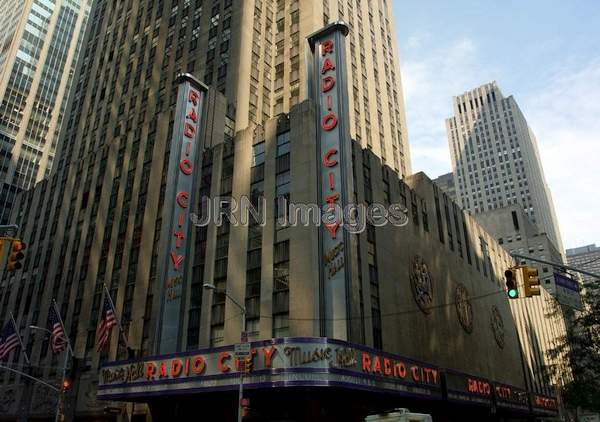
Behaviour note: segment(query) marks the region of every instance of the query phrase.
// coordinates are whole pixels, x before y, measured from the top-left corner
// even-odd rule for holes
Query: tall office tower
[[[54,160],[60,128],[89,12],[91,0],[8,0],[0,2],[0,177],[2,183],[0,198],[0,224],[7,224],[16,193],[21,190],[30,188],[35,183],[48,176]]]
[[[577,268],[588,271],[595,274],[600,274],[600,248],[594,244],[584,246],[570,249],[566,249],[566,253],[568,264]],[[598,284],[599,280],[589,275],[583,275],[583,283],[589,283],[594,281]]]
[[[88,39],[88,47],[92,47],[84,57],[78,85],[79,96],[75,98],[74,112],[81,111],[94,126],[88,125],[82,140],[69,145],[68,150],[78,148],[85,153],[127,130],[127,122],[146,113],[148,121],[154,116],[162,116],[174,101],[173,78],[178,72],[187,71],[208,85],[213,86],[226,96],[229,117],[235,120],[235,128],[239,130],[289,110],[290,106],[307,97],[305,70],[306,37],[322,26],[324,21],[346,20],[351,28],[347,46],[346,62],[348,66],[351,126],[352,137],[384,159],[388,165],[406,175],[411,173],[401,81],[391,14],[391,2],[386,0],[357,3],[347,0],[336,2],[265,1],[163,0],[151,2],[139,1],[120,2],[98,1],[90,25],[96,29]],[[157,134],[164,131],[163,119],[157,119]],[[92,131],[110,136],[87,136]],[[87,102],[81,101],[86,93],[92,94]]]
[[[548,235],[559,251],[563,251],[562,241],[551,195],[545,179],[535,136],[513,96],[504,97],[495,81],[479,87],[454,98],[454,117],[446,119],[446,125],[458,200],[465,209],[478,213],[514,204],[521,206],[532,222]]]

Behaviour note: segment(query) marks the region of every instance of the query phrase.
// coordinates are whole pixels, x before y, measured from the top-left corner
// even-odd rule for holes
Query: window
[[[287,314],[283,315],[275,315],[273,319],[273,338],[284,337],[289,336],[289,318]]]
[[[257,166],[263,164],[265,160],[265,141],[258,143],[253,146],[253,154],[252,167]]]
[[[224,342],[224,326],[222,325],[212,326],[211,331],[210,342],[211,346],[215,346],[222,345]]]

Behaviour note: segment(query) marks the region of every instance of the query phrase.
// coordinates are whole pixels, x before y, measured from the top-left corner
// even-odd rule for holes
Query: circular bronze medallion
[[[496,342],[500,349],[503,349],[505,344],[505,335],[504,324],[502,316],[497,306],[493,305],[491,309],[491,314],[490,318],[491,328],[493,332]]]
[[[473,311],[468,290],[463,284],[459,283],[456,287],[455,292],[455,304],[458,318],[461,325],[466,332],[470,334],[473,330]]]
[[[415,255],[412,260],[410,270],[410,278],[411,288],[414,299],[421,311],[428,315],[431,311],[431,307],[433,302],[433,283],[430,271],[420,255]]]

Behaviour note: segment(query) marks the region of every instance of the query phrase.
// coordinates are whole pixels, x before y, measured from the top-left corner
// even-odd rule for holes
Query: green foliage
[[[568,408],[580,407],[587,410],[599,412],[600,408],[600,282],[596,281],[587,285],[582,295],[584,309],[571,315],[571,323],[567,326],[568,333],[566,338],[550,353],[555,354],[568,353],[573,376],[573,380],[565,385],[562,390],[563,399]]]

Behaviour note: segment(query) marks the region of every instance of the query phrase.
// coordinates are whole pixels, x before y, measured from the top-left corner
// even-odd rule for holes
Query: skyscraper
[[[600,274],[600,248],[594,244],[569,249],[567,249],[566,253],[568,264],[580,269],[588,271],[595,274]],[[583,279],[583,283],[588,284],[586,283],[598,282],[598,280],[591,276],[587,275],[582,275]]]
[[[7,0],[0,3],[0,178],[2,182],[0,197],[0,224],[7,224],[16,192],[31,187],[50,173],[57,146],[59,132],[90,8],[90,0]]]
[[[559,251],[563,251],[562,241],[551,195],[543,171],[536,138],[513,96],[504,97],[495,81],[453,98],[454,116],[445,120],[458,200],[463,207],[475,213],[479,213],[513,204],[521,206],[532,222],[546,233]]]
[[[411,174],[402,89],[391,11],[391,1],[371,1],[360,4],[347,0],[336,2],[264,1],[200,0],[164,1],[154,2],[131,1],[127,3],[98,1],[90,23],[95,32],[88,39],[77,84],[78,95],[74,99],[70,129],[66,136],[65,160],[71,153],[84,154],[126,131],[131,127],[134,118],[161,116],[174,101],[173,81],[176,74],[186,70],[208,85],[215,87],[226,96],[228,115],[235,123],[236,131],[288,111],[290,106],[307,97],[305,82],[306,37],[326,22],[340,19],[348,22],[351,30],[347,44],[346,60],[349,71],[349,103],[352,137],[384,159],[387,164],[405,175]],[[77,113],[86,115],[92,125],[87,124],[82,139],[75,140],[71,135],[79,122]],[[157,134],[164,132],[163,119],[157,119]],[[81,101],[86,93],[92,94],[87,102]],[[130,24],[131,31],[123,31]]]

